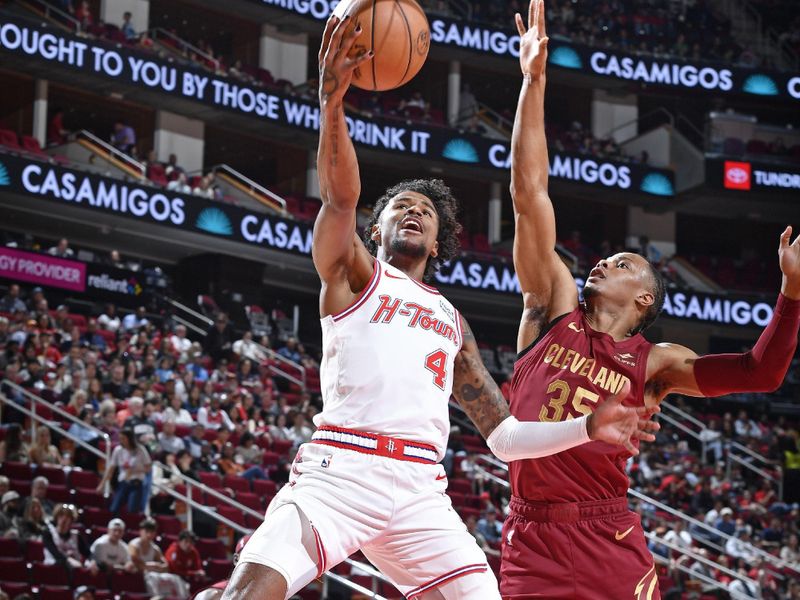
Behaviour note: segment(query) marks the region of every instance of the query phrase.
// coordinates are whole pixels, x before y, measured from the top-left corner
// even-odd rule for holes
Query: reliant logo
[[[761,74],[756,74],[748,76],[743,85],[743,91],[750,94],[766,96],[774,96],[779,95],[778,87],[774,80],[768,76]]]
[[[479,163],[479,158],[478,153],[474,146],[467,140],[460,138],[456,138],[447,142],[441,155],[445,158],[455,161],[467,163]]]
[[[224,211],[218,208],[205,208],[198,216],[195,224],[198,229],[217,235],[230,236],[233,234],[233,227],[231,221]]]
[[[127,295],[138,296],[142,293],[142,287],[134,277],[127,279],[117,279],[112,277],[105,273],[98,275],[89,275],[87,278],[87,283],[89,287],[93,288]]]
[[[724,179],[723,184],[726,189],[739,190],[744,190],[746,191],[751,189],[751,164],[746,162],[725,161],[724,166]]]
[[[5,186],[10,185],[10,178],[7,169],[4,164],[0,163],[0,186]]]
[[[662,196],[674,196],[674,191],[673,186],[669,178],[662,174],[658,173],[650,173],[643,178],[640,188],[643,191],[650,194]]]
[[[549,55],[548,62],[554,65],[566,68],[575,69],[583,69],[583,64],[579,55],[573,48],[562,46],[554,49]]]

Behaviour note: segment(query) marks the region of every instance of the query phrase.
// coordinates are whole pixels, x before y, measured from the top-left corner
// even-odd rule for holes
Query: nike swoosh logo
[[[436,481],[438,481],[442,480],[447,479],[447,476],[445,475],[437,475],[436,477]]]
[[[578,328],[576,324],[574,322],[570,322],[568,326],[568,328],[578,333],[581,333],[585,331],[583,328]]]
[[[401,280],[408,279],[405,277],[392,275],[390,272],[386,271],[385,272],[384,274],[388,277],[393,279],[397,279]]]
[[[615,539],[616,541],[620,541],[626,537],[634,528],[634,526],[631,526],[631,527],[622,533],[621,533],[617,530],[615,533]]]

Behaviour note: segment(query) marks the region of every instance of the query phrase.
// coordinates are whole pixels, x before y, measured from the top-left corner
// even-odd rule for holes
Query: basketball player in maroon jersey
[[[800,309],[800,242],[790,243],[791,227],[781,234],[778,254],[783,281],[774,316],[751,351],[741,354],[699,356],[687,348],[674,344],[650,344],[641,334],[656,318],[664,301],[665,287],[656,269],[642,256],[625,252],[603,259],[591,270],[583,291],[584,302],[580,304],[573,277],[555,252],[556,230],[553,207],[548,196],[548,158],[544,127],[545,68],[547,53],[543,0],[532,0],[528,26],[516,15],[521,40],[520,61],[524,76],[512,139],[512,193],[516,222],[514,261],[525,301],[518,336],[518,355],[512,385],[510,410],[519,420],[551,422],[572,419],[588,413],[630,381],[629,404],[656,406],[671,392],[705,398],[738,392],[774,391],[781,383],[796,349]],[[512,492],[511,513],[504,526],[500,591],[504,599],[528,598],[602,600],[659,598],[657,576],[638,517],[627,509],[628,478],[624,468],[630,452],[599,442],[593,442],[542,458],[512,461],[509,468]]]

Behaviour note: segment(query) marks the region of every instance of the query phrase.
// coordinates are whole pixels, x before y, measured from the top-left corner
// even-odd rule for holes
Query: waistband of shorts
[[[378,434],[330,426],[320,426],[312,436],[312,443],[333,446],[366,454],[375,455],[398,460],[428,464],[434,464],[438,462],[438,453],[435,447],[429,444],[415,441],[405,440]]]
[[[594,501],[567,503],[552,503],[529,501],[512,495],[509,507],[512,514],[519,516],[527,520],[538,522],[561,522],[566,523],[605,517],[629,512],[627,498],[623,497]]]

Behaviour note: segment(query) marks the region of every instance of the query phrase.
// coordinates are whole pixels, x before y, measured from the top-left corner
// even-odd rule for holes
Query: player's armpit
[[[497,426],[510,415],[507,402],[497,385],[483,364],[474,335],[465,319],[459,315],[462,324],[463,338],[462,348],[455,358],[454,367],[453,395],[484,438],[488,438]]]

